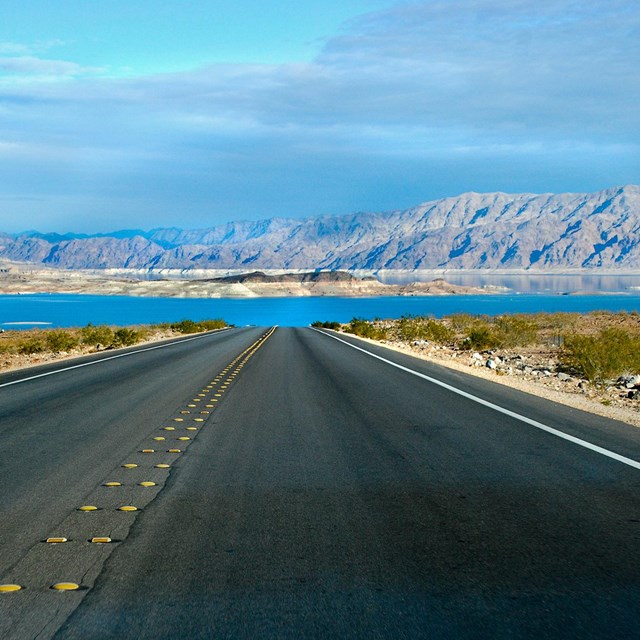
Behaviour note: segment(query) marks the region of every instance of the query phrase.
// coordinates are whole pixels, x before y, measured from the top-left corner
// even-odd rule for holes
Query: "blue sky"
[[[430,199],[472,191],[540,192],[588,191],[640,181],[640,4],[635,0],[436,0],[407,2],[382,0],[256,1],[135,0],[25,0],[0,9],[0,230],[14,232],[25,229],[90,232],[162,226],[205,227],[232,220],[277,216],[294,217],[407,207]]]

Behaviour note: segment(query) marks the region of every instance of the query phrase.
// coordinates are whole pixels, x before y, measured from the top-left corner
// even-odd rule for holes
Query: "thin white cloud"
[[[9,42],[0,42],[0,55],[24,55],[29,53],[33,50],[29,46],[21,43]]]
[[[640,166],[640,5],[634,0],[594,0],[588,3],[563,0],[432,0],[399,4],[350,22],[338,37],[329,38],[317,59],[307,64],[216,64],[186,72],[114,79],[105,71],[71,62],[7,51],[0,59],[0,141],[0,155],[39,165],[39,180],[67,184],[57,172],[62,157],[66,175],[72,176],[74,167],[90,185],[117,185],[118,197],[130,190],[158,208],[189,195],[230,210],[236,198],[249,211],[254,197],[257,214],[267,201],[286,201],[291,214],[316,189],[324,210],[330,210],[348,194],[354,201],[389,189],[388,201],[410,183],[416,193],[423,180],[439,181],[449,193],[471,189],[532,190],[554,190],[564,179],[570,191],[640,180],[636,167]],[[419,199],[443,194],[420,192]],[[14,180],[28,181],[23,170]],[[77,181],[68,179],[69,190],[77,187]]]
[[[59,77],[68,78],[101,73],[105,69],[96,67],[86,67],[70,61],[51,59],[45,59],[33,56],[16,56],[14,57],[0,57],[0,72],[17,76],[26,76],[31,78],[44,79]]]
[[[53,48],[66,45],[69,42],[59,39],[50,39],[48,40],[41,40],[31,43],[22,43],[7,41],[0,41],[0,55],[31,55],[45,52]]]

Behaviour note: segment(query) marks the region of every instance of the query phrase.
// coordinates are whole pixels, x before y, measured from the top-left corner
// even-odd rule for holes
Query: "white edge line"
[[[9,382],[0,384],[0,388],[6,387],[49,376],[65,372],[71,370],[98,364],[108,361],[129,356],[148,351],[164,348],[183,343],[212,336],[212,333],[208,333],[184,339],[178,339],[173,342],[157,345],[123,353],[103,358],[89,362],[79,364],[43,373]],[[213,332],[216,334],[230,329],[230,327]]]
[[[415,371],[355,345],[332,334],[312,328],[315,331],[342,343],[399,369],[419,377],[475,402],[561,438],[627,465],[640,470],[640,462],[636,461],[573,436],[548,426],[544,424],[485,400],[432,377]]]

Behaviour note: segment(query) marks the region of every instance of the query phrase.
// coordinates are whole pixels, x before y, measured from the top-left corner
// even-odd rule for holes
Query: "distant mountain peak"
[[[640,185],[624,185],[593,193],[537,194],[472,193],[425,202],[409,209],[378,213],[358,213],[301,219],[273,218],[254,221],[229,222],[206,229],[157,228],[149,231],[127,230],[98,234],[46,234],[31,232],[18,235],[0,234],[0,258],[75,269],[95,268],[178,269],[322,269],[326,270],[381,269],[477,269],[640,268]]]

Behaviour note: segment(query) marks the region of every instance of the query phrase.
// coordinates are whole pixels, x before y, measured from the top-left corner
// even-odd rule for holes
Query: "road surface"
[[[0,583],[19,583],[23,590],[0,594],[0,638],[77,639],[128,638],[640,638],[640,430],[553,403],[350,338],[308,329],[244,328],[210,334],[174,344],[36,378],[33,371],[0,376]],[[50,587],[62,581],[80,585],[77,591],[56,591]],[[89,543],[93,536],[108,536],[112,543]],[[42,542],[52,536],[69,538],[64,544]],[[74,363],[64,363],[40,371],[50,373]]]

